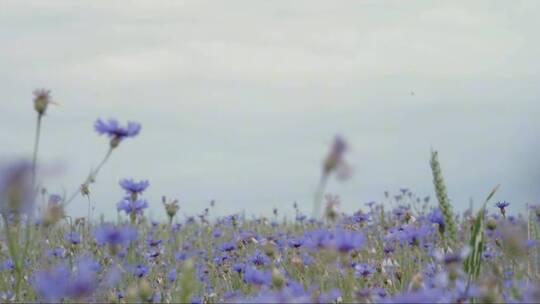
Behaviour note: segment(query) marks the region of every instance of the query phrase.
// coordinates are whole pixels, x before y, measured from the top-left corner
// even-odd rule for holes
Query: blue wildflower
[[[81,240],[80,234],[74,231],[66,233],[65,238],[65,240],[69,242],[73,245],[77,245],[80,244]]]
[[[246,267],[246,265],[242,263],[237,263],[233,265],[233,270],[237,272],[237,273],[241,273],[245,271]]]
[[[245,270],[244,277],[244,281],[249,284],[270,286],[271,285],[272,277],[271,273],[269,272],[260,271],[255,268],[251,267],[247,267]]]
[[[219,229],[217,229],[213,231],[212,235],[214,238],[218,238],[221,237],[222,233],[223,232]]]
[[[292,248],[298,248],[302,246],[304,242],[304,240],[300,238],[293,238],[288,241],[288,245]]]
[[[47,256],[50,257],[62,258],[66,257],[66,251],[65,249],[61,247],[56,247],[58,248],[50,249],[47,252]]]
[[[337,229],[335,235],[335,247],[339,252],[346,253],[352,250],[357,250],[362,248],[365,242],[365,238],[362,232],[349,232],[341,229]]]
[[[254,265],[259,266],[267,265],[269,262],[269,258],[265,255],[258,251],[257,251],[251,256],[250,260]]]
[[[94,125],[95,130],[101,135],[106,135],[111,138],[115,138],[121,140],[130,137],[134,137],[140,133],[141,127],[139,123],[132,122],[128,122],[126,127],[122,127],[116,119],[111,119],[104,121],[101,119],[97,119]]]
[[[444,215],[443,214],[439,208],[437,208],[434,210],[428,215],[428,219],[431,223],[436,224],[438,224],[439,230],[442,233],[444,233],[445,229]]]
[[[100,267],[99,263],[88,257],[84,257],[77,261],[77,272],[72,274],[69,280],[69,294],[70,296],[78,299],[89,296],[96,290],[97,286],[97,272],[99,271]]]
[[[306,246],[313,250],[319,250],[321,249],[330,247],[333,239],[333,236],[331,232],[327,230],[323,229],[319,229],[306,234],[307,241],[306,242]]]
[[[220,247],[220,250],[225,252],[229,252],[234,250],[236,249],[236,245],[234,241],[230,241],[230,242],[223,243]]]
[[[127,193],[131,195],[136,194],[140,194],[146,190],[150,184],[148,180],[144,180],[137,182],[132,179],[122,179],[119,183],[120,185]]]
[[[69,289],[68,282],[70,274],[68,270],[64,265],[60,265],[60,266],[36,272],[30,281],[33,288],[39,297],[39,298],[48,302],[60,302],[61,299],[69,295]]]
[[[33,207],[35,203],[35,197],[32,182],[32,165],[30,162],[22,161],[4,164],[0,165],[0,212],[7,216],[19,214],[27,214],[33,211]]]
[[[142,214],[144,209],[148,208],[148,203],[146,200],[140,199],[133,201],[129,199],[123,199],[123,200],[117,203],[117,210],[119,211],[123,211],[128,215],[138,215]]]
[[[11,259],[7,259],[2,263],[0,267],[0,271],[9,270],[13,270],[15,265]]]
[[[162,240],[160,239],[156,239],[151,235],[150,234],[147,238],[147,245],[150,247],[157,247],[161,245],[162,244]]]
[[[149,270],[146,266],[142,264],[138,264],[133,271],[134,275],[139,278],[141,278],[149,274]]]
[[[356,273],[357,277],[367,278],[371,276],[375,273],[375,268],[372,266],[366,263],[362,263],[355,266]]]
[[[94,234],[97,241],[99,245],[109,244],[110,245],[125,245],[137,239],[137,231],[130,227],[115,227],[111,225],[105,225],[95,230]]]
[[[177,277],[177,272],[175,268],[174,268],[170,270],[167,277],[169,282],[171,282],[171,283],[176,281]]]
[[[500,209],[501,214],[505,217],[506,211],[506,209],[504,209],[510,205],[510,203],[505,201],[504,201],[500,201],[496,203],[495,206]]]

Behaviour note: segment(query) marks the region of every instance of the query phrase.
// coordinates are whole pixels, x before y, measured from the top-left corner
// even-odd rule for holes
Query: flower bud
[[[273,287],[279,290],[284,286],[286,280],[282,273],[276,268],[275,267],[272,271],[272,281]]]
[[[486,227],[488,230],[492,230],[492,231],[496,229],[497,227],[497,221],[495,219],[491,218],[486,222]]]
[[[270,241],[266,243],[263,248],[264,251],[267,256],[272,259],[276,256],[276,251],[274,247],[275,245],[271,242]]]
[[[138,302],[139,297],[138,294],[138,287],[133,284],[129,286],[126,292],[125,298],[127,303],[133,303]]]
[[[149,299],[152,295],[153,294],[153,290],[150,284],[147,279],[143,279],[139,282],[138,289],[138,294],[140,298],[144,300]]]
[[[114,149],[115,148],[119,146],[117,145],[119,145],[121,141],[121,137],[116,136],[112,138],[111,137],[110,143],[110,147]]]
[[[168,216],[171,220],[175,216],[179,209],[178,200],[175,200],[169,203],[164,203],[165,207],[165,210]]]
[[[34,107],[36,111],[40,116],[44,114],[47,108],[49,103],[51,102],[50,97],[50,91],[45,89],[38,89],[33,92],[34,96]]]
[[[63,206],[59,204],[49,204],[45,212],[45,214],[43,220],[43,224],[46,226],[51,226],[55,224],[61,219],[64,217],[64,213]]]
[[[89,186],[86,182],[85,184],[82,184],[80,188],[81,194],[84,196],[89,196],[90,194]]]

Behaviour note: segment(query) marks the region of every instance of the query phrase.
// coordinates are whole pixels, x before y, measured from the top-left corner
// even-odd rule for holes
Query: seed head
[[[48,106],[51,102],[50,90],[44,89],[37,89],[33,91],[34,99],[34,107],[36,111],[40,116],[44,114],[45,113]]]

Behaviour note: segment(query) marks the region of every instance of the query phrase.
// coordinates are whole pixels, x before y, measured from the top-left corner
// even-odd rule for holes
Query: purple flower
[[[505,201],[500,201],[496,203],[495,206],[500,209],[500,211],[504,218],[506,212],[505,208],[509,206],[509,203]]]
[[[96,290],[97,286],[97,273],[100,269],[100,264],[88,257],[83,257],[85,258],[80,258],[77,262],[77,271],[70,276],[69,283],[69,294],[70,296],[78,299],[89,296]]]
[[[461,263],[462,261],[466,259],[470,252],[470,248],[467,246],[456,252],[443,253],[442,251],[436,251],[434,254],[435,259],[438,261],[443,263],[448,266],[449,265]]]
[[[129,215],[134,214],[138,215],[142,214],[144,209],[148,208],[148,204],[146,200],[141,199],[133,201],[129,199],[125,198],[117,204],[117,210],[119,211],[123,211],[127,214]]]
[[[438,208],[436,208],[433,212],[428,215],[428,219],[431,223],[440,225],[439,226],[439,230],[441,231],[444,231],[445,227],[444,216],[440,209]]]
[[[40,299],[50,302],[59,302],[61,299],[69,297],[80,299],[91,295],[97,289],[97,273],[100,268],[100,264],[89,258],[86,257],[77,259],[76,266],[76,271],[71,273],[67,267],[63,264],[49,269],[37,271],[30,280],[32,286]]]
[[[70,274],[68,270],[64,265],[60,265],[60,266],[36,272],[31,279],[31,284],[34,290],[40,298],[48,302],[58,302],[64,297],[68,296],[69,288],[68,283]]]
[[[101,135],[106,135],[111,138],[114,138],[120,140],[130,137],[134,137],[139,134],[142,126],[138,123],[132,122],[128,122],[126,127],[122,127],[116,119],[111,119],[104,121],[101,119],[97,119],[94,125],[95,130]]]
[[[0,166],[0,212],[6,215],[15,214],[26,214],[32,212],[35,201],[35,197],[32,184],[32,164],[26,161],[17,161],[17,162],[2,164]]]
[[[359,232],[350,232],[340,229],[335,232],[335,241],[334,239],[336,249],[340,252],[346,253],[352,250],[356,250],[362,248],[365,242],[365,237],[363,233]]]
[[[230,241],[230,242],[223,243],[220,247],[220,250],[225,252],[229,252],[235,250],[236,248],[236,243],[234,241]]]
[[[375,268],[372,266],[366,263],[362,263],[355,266],[356,273],[357,277],[360,277],[365,278],[369,277],[375,273]]]
[[[246,265],[242,263],[237,263],[233,265],[234,272],[235,270],[237,273],[241,273],[245,271],[246,267]]]
[[[319,229],[321,230],[316,230],[308,233],[306,236],[307,241],[306,242],[307,247],[308,247],[313,250],[319,250],[321,249],[330,247],[332,244],[333,236],[331,232],[327,230],[323,229]]]
[[[47,256],[51,257],[64,258],[66,257],[66,251],[65,249],[61,247],[56,247],[58,248],[51,249],[47,251]]]
[[[304,240],[300,238],[293,238],[288,241],[288,245],[292,248],[298,248],[302,246],[304,242]]]
[[[137,232],[135,229],[128,227],[115,227],[111,225],[105,225],[95,230],[94,234],[97,242],[101,245],[107,244],[112,245],[125,245],[137,239]]]
[[[168,281],[171,282],[171,283],[176,281],[177,276],[177,272],[175,268],[174,268],[170,270],[167,277],[168,277]]]
[[[418,246],[430,232],[429,226],[425,226],[417,227],[413,225],[407,225],[401,232],[399,235],[399,238],[402,243],[406,243],[411,246]]]
[[[221,237],[222,233],[222,231],[218,229],[215,229],[212,234],[212,235],[214,238],[218,238]]]
[[[272,277],[271,273],[269,272],[260,271],[255,268],[251,267],[247,267],[245,270],[244,277],[244,281],[249,284],[270,286],[271,285]]]
[[[351,218],[351,220],[355,223],[356,223],[360,224],[365,222],[369,220],[369,215],[361,212],[355,212]]]
[[[138,264],[135,268],[133,272],[136,277],[141,278],[149,274],[149,270],[146,266],[142,264]]]
[[[119,184],[122,188],[129,194],[133,195],[134,194],[138,195],[145,191],[148,187],[149,186],[149,182],[148,180],[144,180],[137,182],[136,182],[132,179],[122,179]]]
[[[250,260],[254,265],[259,266],[267,265],[270,262],[268,257],[260,252],[261,251],[255,251],[255,253],[251,256]]]
[[[162,244],[162,240],[160,239],[156,239],[152,236],[150,234],[147,238],[147,245],[150,247],[157,247],[161,245]]]
[[[69,242],[73,245],[77,245],[80,244],[81,240],[80,234],[74,231],[66,233],[65,238],[65,240]]]
[[[13,270],[15,265],[11,259],[6,259],[0,266],[0,271],[9,270]]]

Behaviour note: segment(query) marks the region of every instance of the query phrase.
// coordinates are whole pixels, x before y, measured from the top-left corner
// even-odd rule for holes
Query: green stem
[[[313,219],[318,219],[320,215],[321,210],[320,212],[323,197],[328,178],[328,174],[323,174],[319,183],[316,190],[314,200]]]
[[[38,114],[37,119],[35,137],[33,154],[32,163],[32,185],[34,185],[36,179],[37,163],[38,151],[40,138],[41,128],[42,114]]]
[[[17,251],[18,240],[14,239],[12,234],[10,232],[8,219],[6,215],[2,213],[3,218],[5,227],[4,228],[5,233],[8,244],[8,248],[10,255],[12,261],[15,269],[16,277],[16,282],[15,291],[16,299],[19,300],[20,298],[20,284],[22,277],[22,268],[21,263],[18,256]]]

